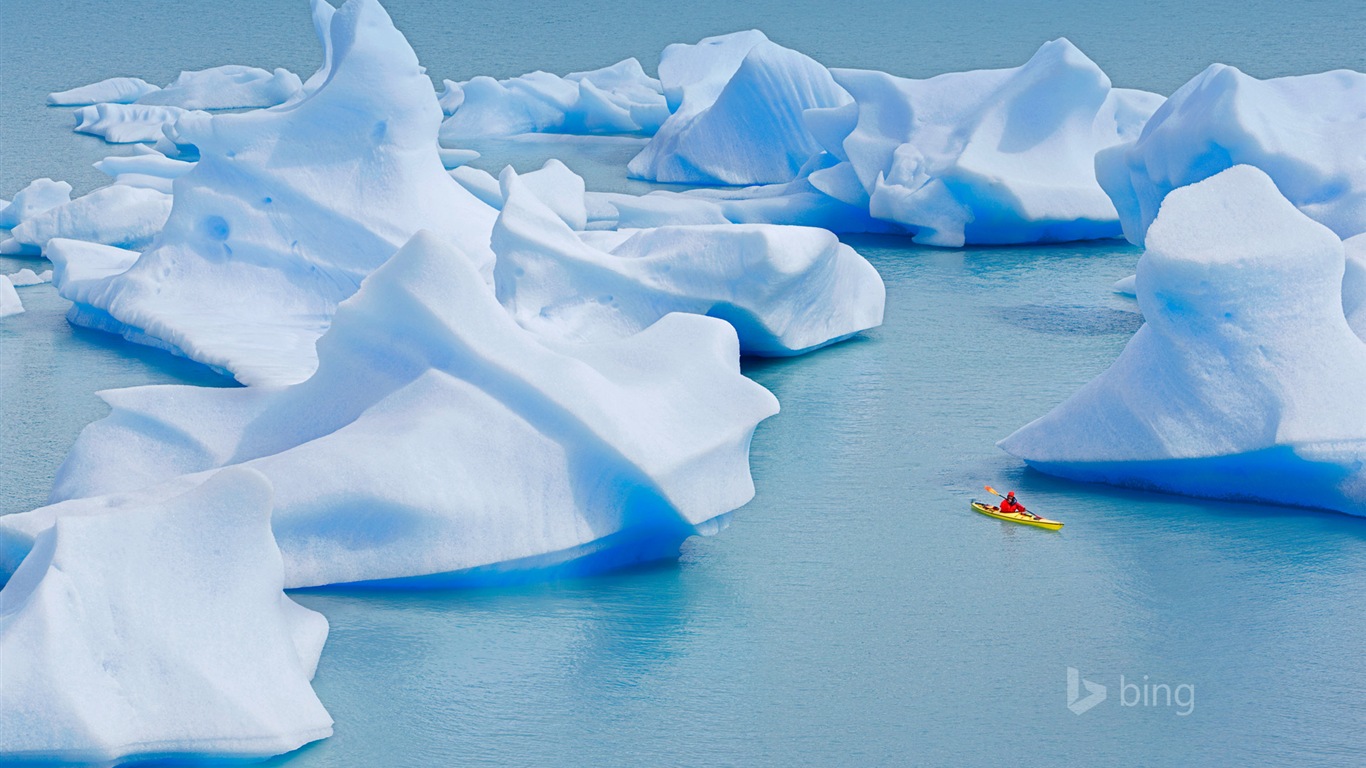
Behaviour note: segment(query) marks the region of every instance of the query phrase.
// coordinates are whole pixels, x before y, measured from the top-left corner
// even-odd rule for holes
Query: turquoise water
[[[993,442],[1046,411],[1110,364],[1140,322],[1134,302],[1108,292],[1114,280],[1132,273],[1139,251],[1120,243],[954,251],[919,248],[895,238],[850,238],[888,283],[885,326],[807,358],[746,363],[746,371],[780,397],[784,412],[759,427],[751,454],[758,495],[718,537],[690,540],[679,563],[592,579],[509,589],[409,594],[299,593],[297,600],[326,614],[333,627],[314,686],[337,722],[335,737],[276,761],[290,766],[461,765],[1359,765],[1366,750],[1366,598],[1366,520],[1272,507],[1224,504],[1062,482],[1024,469]],[[515,23],[498,22],[508,5],[432,9],[396,1],[389,8],[436,77],[584,69],[636,54],[649,66],[664,43],[753,25],[831,65],[870,66],[910,75],[1022,62],[1043,39],[1068,34],[1121,84],[1169,91],[1214,59],[1237,63],[1262,76],[1346,66],[1365,71],[1366,10],[1346,4],[1152,4],[1115,11],[1078,3],[955,6],[755,3],[547,5],[549,17],[519,5]],[[179,70],[231,62],[311,70],[317,55],[304,3],[186,4],[31,4],[2,0],[0,198],[42,174],[90,187],[100,176],[83,165],[110,153],[103,143],[69,133],[69,115],[39,106],[45,92],[123,73],[166,82]],[[0,513],[38,505],[75,433],[103,412],[94,390],[157,381],[225,382],[191,364],[64,325],[62,301],[49,286],[20,289],[30,313],[0,321]],[[483,167],[531,167],[558,153],[600,190],[626,184],[612,168],[629,146],[484,145]],[[1031,506],[1068,522],[1059,534],[997,522],[967,511],[983,483],[1017,490]],[[1107,700],[1079,716],[1067,709],[1067,667],[1108,688]],[[1144,706],[1133,685],[1193,686],[1193,706]]]

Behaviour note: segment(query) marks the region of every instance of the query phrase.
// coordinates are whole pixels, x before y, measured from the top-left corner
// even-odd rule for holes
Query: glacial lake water
[[[877,266],[888,286],[886,324],[851,341],[796,360],[746,361],[745,371],[779,396],[783,413],[759,426],[751,452],[757,495],[718,536],[688,541],[679,562],[602,577],[501,589],[411,593],[304,592],[295,599],[327,615],[332,629],[314,686],[337,723],[334,737],[272,762],[292,766],[453,765],[1360,765],[1366,752],[1366,519],[1282,508],[1218,503],[1061,482],[1024,469],[993,443],[1051,408],[1110,364],[1141,321],[1134,302],[1109,292],[1113,281],[1132,273],[1140,252],[1120,242],[1040,247],[938,250],[883,236],[847,239]],[[1112,7],[1083,2],[813,3],[477,2],[453,5],[394,0],[387,5],[434,78],[590,69],[634,54],[651,70],[663,45],[753,26],[831,66],[868,66],[910,76],[1023,63],[1042,41],[1066,34],[1122,85],[1169,92],[1214,60],[1266,77],[1344,67],[1366,71],[1366,5],[1344,2],[1159,2]],[[235,62],[311,73],[319,59],[305,2],[0,2],[0,197],[7,198],[37,175],[68,179],[82,192],[103,180],[88,163],[127,150],[71,133],[69,111],[42,107],[45,93],[120,74],[166,83],[179,71]],[[42,504],[57,466],[81,427],[106,412],[94,391],[151,382],[227,383],[196,365],[65,324],[65,304],[49,286],[19,289],[29,312],[0,322],[0,514]],[[640,189],[621,176],[631,142],[537,142],[481,145],[481,167],[529,169],[556,155],[585,175],[592,189]],[[996,522],[967,511],[984,483],[1017,490],[1032,507],[1068,522],[1059,534]],[[1067,668],[1107,688],[1107,699],[1079,716],[1067,709]],[[1190,706],[1142,703],[1159,683],[1189,695]],[[45,263],[3,258],[2,272]]]

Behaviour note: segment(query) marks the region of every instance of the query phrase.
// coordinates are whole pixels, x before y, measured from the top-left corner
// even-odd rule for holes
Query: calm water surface
[[[917,764],[1360,765],[1366,750],[1366,521],[1336,515],[1191,500],[1066,483],[1024,470],[993,443],[1049,409],[1109,365],[1140,322],[1135,303],[1108,292],[1112,282],[1132,272],[1139,252],[1122,244],[947,251],[919,248],[895,238],[853,238],[888,283],[887,323],[855,340],[798,360],[747,362],[746,372],[778,395],[784,411],[758,428],[751,457],[758,495],[718,537],[690,540],[679,563],[594,579],[500,590],[407,594],[299,593],[297,600],[326,614],[333,627],[314,687],[337,721],[335,737],[275,762],[292,766],[465,765],[896,765]],[[633,54],[651,69],[663,44],[754,26],[830,65],[873,67],[911,76],[1023,62],[1044,39],[1068,35],[1120,84],[1169,92],[1215,59],[1264,76],[1366,66],[1366,13],[1360,3],[1150,3],[1111,8],[1089,3],[696,3],[685,6],[626,2],[429,5],[408,0],[388,7],[436,78],[593,68]],[[305,3],[0,3],[0,198],[45,174],[88,189],[102,180],[87,164],[120,150],[69,132],[69,111],[41,107],[45,93],[121,73],[165,83],[178,71],[232,62],[312,72],[318,56]],[[46,286],[20,289],[29,312],[0,322],[0,513],[42,504],[57,465],[81,427],[106,412],[93,391],[148,382],[228,383],[192,364],[64,324],[65,302]],[[483,144],[482,167],[528,169],[557,154],[588,178],[590,189],[629,188],[619,169],[635,150],[628,144]],[[1031,506],[1068,522],[1060,534],[994,522],[966,510],[984,483],[1017,489]],[[1107,700],[1079,717],[1066,709],[1066,669],[1109,687]],[[1130,705],[1135,685],[1194,686],[1194,708]],[[2,272],[43,263],[2,259]]]

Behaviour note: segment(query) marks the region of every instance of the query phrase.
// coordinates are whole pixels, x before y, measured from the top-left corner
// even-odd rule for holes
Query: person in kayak
[[[1017,501],[1013,491],[1010,491],[1005,498],[1003,498],[999,506],[1000,512],[1009,514],[1013,513],[1026,514],[1037,519],[1037,517],[1027,511],[1025,507]]]

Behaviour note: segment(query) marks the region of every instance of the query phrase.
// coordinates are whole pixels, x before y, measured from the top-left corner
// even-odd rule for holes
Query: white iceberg
[[[11,238],[0,243],[0,253],[11,254],[19,253],[37,255],[52,238],[68,238],[127,248],[136,250],[147,247],[161,231],[172,211],[173,197],[157,189],[121,184],[101,188],[65,204],[26,219],[11,231]]]
[[[423,232],[368,278],[360,291],[339,308],[331,328],[318,342],[319,367],[311,379],[293,386],[227,389],[157,386],[100,393],[114,412],[86,428],[59,472],[51,499],[71,501],[0,519],[0,559],[12,563],[31,544],[32,532],[69,509],[110,504],[122,494],[153,500],[184,491],[225,465],[243,464],[268,476],[276,488],[273,523],[289,587],[402,579],[408,584],[454,584],[524,578],[527,573],[578,572],[675,555],[686,536],[717,531],[725,515],[753,497],[747,452],[756,423],[778,411],[774,397],[740,373],[737,337],[729,325],[715,318],[673,313],[633,337],[588,345],[549,344],[516,324],[496,300],[474,265],[436,236]]]
[[[487,245],[496,212],[465,191],[443,168],[436,141],[441,115],[431,84],[407,43],[375,0],[353,0],[337,10],[326,27],[327,79],[317,90],[297,102],[272,109],[233,114],[190,113],[174,128],[179,139],[198,148],[200,159],[194,169],[176,180],[174,207],[157,242],[127,272],[71,288],[59,269],[55,281],[62,295],[75,303],[68,317],[73,323],[105,330],[185,356],[230,374],[247,384],[290,384],[307,378],[316,365],[314,342],[326,329],[337,303],[353,293],[365,277],[419,229],[428,228],[451,242],[492,279],[492,254]]]
[[[1136,279],[1136,275],[1130,275],[1115,282],[1112,286],[1112,291],[1117,294],[1133,297],[1137,297]]]
[[[1343,70],[1311,75],[1259,80],[1226,65],[1214,64],[1175,92],[1153,116],[1141,134],[1096,156],[1098,179],[1117,207],[1126,237],[1140,246],[1166,195],[1174,189],[1205,179],[1235,164],[1258,166],[1272,178],[1280,192],[1305,214],[1328,227],[1343,239],[1366,231],[1366,107],[1366,74]]]
[[[278,68],[271,72],[255,67],[236,65],[224,65],[198,71],[183,71],[171,84],[143,95],[135,101],[140,104],[177,107],[189,110],[206,110],[272,107],[286,102],[303,90],[303,84],[297,75],[287,70]]]
[[[655,181],[737,185],[780,183],[793,180],[811,157],[822,150],[802,119],[806,109],[837,108],[850,102],[850,96],[837,85],[826,68],[805,55],[770,42],[761,32],[753,30],[703,40],[695,45],[669,45],[662,55],[659,70],[664,89],[675,109],[642,152],[627,165],[632,177]]]
[[[33,270],[28,268],[24,268],[7,276],[11,284],[15,287],[26,287],[50,282],[52,278],[52,270],[46,270],[41,273],[37,273]]]
[[[1111,367],[1054,410],[1001,441],[1000,447],[1044,472],[1070,478],[1216,498],[1254,500],[1366,514],[1366,344],[1349,328],[1343,309],[1344,253],[1342,243],[1329,229],[1307,217],[1281,195],[1272,180],[1256,167],[1236,166],[1209,179],[1172,191],[1148,233],[1137,277],[1138,300],[1146,321]]]
[[[326,618],[293,602],[282,590],[283,564],[270,530],[271,488],[259,472],[230,468],[192,491],[156,504],[128,504],[113,512],[87,505],[56,517],[37,535],[30,552],[0,593],[0,657],[5,661],[0,703],[6,721],[0,731],[0,760],[100,763],[133,759],[165,760],[265,758],[331,735],[333,722],[309,685],[328,632]]]
[[[546,72],[539,71],[500,81],[482,76],[463,83],[444,81],[445,89],[439,98],[444,113],[450,116],[443,123],[440,135],[443,142],[453,144],[472,139],[505,137],[528,133],[609,134],[653,134],[669,114],[659,81],[647,76],[636,59],[627,59],[612,66],[588,72],[572,73],[562,78]]]
[[[193,170],[195,163],[170,158],[152,149],[140,146],[135,147],[135,154],[129,155],[110,156],[94,163],[94,167],[106,175],[115,178],[132,174],[158,177],[170,180],[180,177]]]
[[[132,104],[103,103],[79,108],[75,112],[75,131],[100,137],[110,143],[127,143],[156,142],[163,138],[165,128],[190,112],[179,107]]]
[[[884,284],[873,266],[826,229],[757,225],[674,226],[651,229],[575,234],[574,224],[583,222],[583,211],[555,211],[549,204],[583,197],[582,185],[536,190],[509,169],[502,176],[505,201],[491,240],[496,255],[495,278],[499,300],[522,326],[546,338],[577,342],[598,341],[634,335],[673,311],[720,317],[735,326],[742,353],[771,356],[796,355],[836,342],[881,323],[885,298]]]
[[[943,246],[1067,241],[1119,236],[1121,230],[1115,208],[1097,182],[1094,166],[1096,152],[1135,137],[1163,99],[1155,94],[1115,88],[1098,66],[1064,38],[1044,44],[1023,67],[951,73],[924,80],[910,80],[872,71],[832,70],[835,80],[854,97],[853,105],[806,112],[808,126],[837,163],[810,172],[809,181],[815,188],[850,205],[865,207],[873,217],[902,226],[918,242]]]
[[[40,178],[29,183],[23,190],[19,191],[8,205],[0,206],[0,228],[12,229],[24,220],[66,203],[70,201],[71,185],[64,181],[56,181],[46,178]]]
[[[148,94],[160,90],[158,86],[149,83],[139,78],[129,77],[115,77],[64,91],[51,93],[47,97],[47,104],[54,106],[83,106],[101,103],[131,103]]]
[[[7,275],[0,275],[0,318],[22,313],[25,309],[13,283]]]

